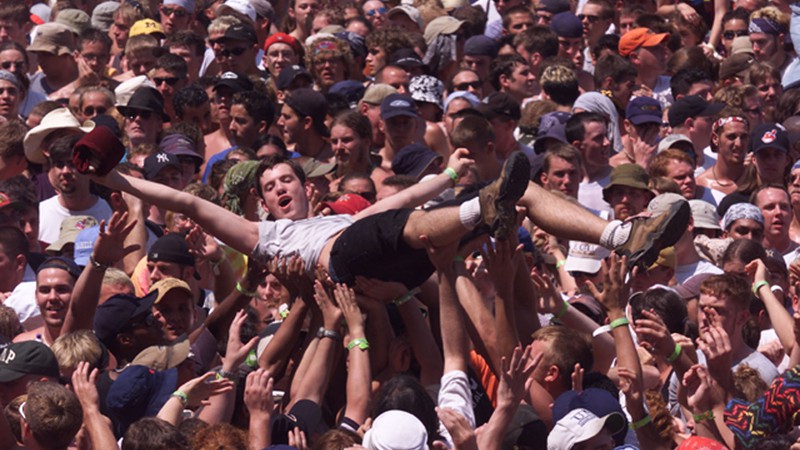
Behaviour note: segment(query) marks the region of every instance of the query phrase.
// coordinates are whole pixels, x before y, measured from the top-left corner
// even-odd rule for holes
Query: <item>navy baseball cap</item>
[[[316,132],[323,136],[329,136],[329,131],[325,124],[325,120],[328,113],[328,105],[324,95],[310,88],[301,88],[292,92],[285,100],[285,104],[292,108],[300,117],[311,117],[313,127]]]
[[[404,147],[400,150],[392,161],[392,169],[395,174],[400,175],[407,175],[419,179],[420,175],[432,164],[438,160],[441,161],[442,155],[435,152],[423,144],[417,143],[413,143]]]
[[[679,126],[684,124],[685,120],[691,117],[713,117],[723,109],[726,105],[723,103],[709,103],[703,98],[697,95],[683,97],[675,101],[670,108],[668,114],[668,120],[671,127]]]
[[[768,122],[755,127],[751,134],[750,144],[752,153],[756,153],[761,150],[769,148],[777,149],[785,153],[789,153],[790,145],[788,133],[784,127],[777,123]]]
[[[403,116],[415,118],[419,118],[416,106],[413,100],[409,96],[402,94],[390,94],[381,102],[381,118],[387,120],[396,117]]]
[[[552,409],[552,417],[554,423],[569,414],[570,411],[580,408],[586,409],[599,417],[603,417],[612,413],[618,413],[625,417],[619,402],[612,394],[605,390],[597,388],[588,388],[579,393],[573,390],[564,392],[555,399]],[[617,443],[623,442],[629,428],[627,426],[614,437]]]
[[[233,72],[224,72],[219,78],[214,87],[215,92],[219,87],[227,87],[236,92],[248,91],[253,89],[253,84],[246,75],[240,74]]]
[[[113,343],[116,336],[126,328],[134,318],[144,315],[151,312],[153,304],[158,292],[153,292],[141,298],[132,295],[122,294],[113,296],[105,302],[97,307],[94,318],[93,329],[96,336],[106,347]]]
[[[406,69],[419,67],[423,67],[426,65],[413,49],[405,48],[394,51],[391,55],[390,60],[390,65],[397,66]]]
[[[546,150],[546,144],[552,140],[567,143],[565,132],[566,123],[572,114],[561,111],[557,111],[545,114],[541,117],[540,122],[533,147],[536,153],[544,153]]]
[[[354,80],[344,80],[334,84],[329,90],[330,94],[340,95],[345,98],[352,109],[354,109],[362,98],[366,89],[362,83]]]
[[[485,35],[479,35],[473,36],[467,39],[464,45],[464,54],[472,56],[486,56],[493,58],[497,56],[498,49],[495,40]]]
[[[313,83],[313,78],[310,72],[305,67],[298,65],[291,65],[282,69],[277,78],[276,83],[276,87],[280,90],[284,90],[290,87],[294,80],[300,77],[305,77],[309,80],[309,84]]]
[[[573,12],[568,11],[555,14],[551,21],[550,26],[557,36],[565,38],[581,38],[583,35],[583,30],[581,21]]]
[[[635,125],[640,125],[648,123],[656,123],[660,124],[662,121],[663,112],[659,101],[653,98],[644,96],[639,96],[630,101],[626,108],[626,119]]]
[[[159,152],[152,154],[145,159],[143,169],[143,173],[146,180],[152,180],[166,167],[170,166],[175,168],[179,171],[182,171],[182,167],[180,161],[176,155],[159,151]]]

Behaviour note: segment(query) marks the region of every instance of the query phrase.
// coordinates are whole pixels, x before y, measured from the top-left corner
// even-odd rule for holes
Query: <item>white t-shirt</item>
[[[607,186],[610,182],[610,173],[609,175],[598,180],[589,182],[583,181],[579,184],[578,198],[578,202],[583,206],[592,210],[600,212],[603,211],[612,211],[611,206],[603,198],[603,188]]]
[[[20,322],[26,330],[31,330],[39,327],[44,324],[40,311],[35,299],[36,282],[35,274],[30,265],[26,265],[22,282],[13,289],[10,295],[3,303],[6,306],[10,307],[16,312]]]
[[[717,154],[713,152],[709,145],[703,149],[704,162],[702,166],[696,167],[695,172],[695,177],[697,177],[703,173],[711,168],[716,163],[717,159]]]
[[[259,221],[259,241],[253,252],[253,256],[261,260],[294,254],[300,255],[304,262],[309,273],[314,272],[319,257],[325,245],[330,238],[355,222],[351,215],[333,215],[331,216],[321,216],[295,221],[287,219],[281,219],[274,221]]]
[[[98,197],[94,205],[88,209],[80,211],[71,211],[62,206],[58,200],[58,196],[54,196],[40,203],[39,207],[40,221],[39,240],[48,244],[56,241],[59,236],[61,223],[65,217],[83,215],[94,217],[99,222],[102,220],[108,221],[113,212],[105,200]]]
[[[723,272],[720,268],[702,259],[695,263],[677,266],[675,276],[679,285],[687,281],[686,280],[695,275],[703,273],[722,274]]]

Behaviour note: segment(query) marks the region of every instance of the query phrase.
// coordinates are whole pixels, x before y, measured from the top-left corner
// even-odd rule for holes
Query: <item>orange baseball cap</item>
[[[621,56],[626,57],[635,50],[640,47],[652,47],[657,46],[664,42],[669,37],[669,33],[653,33],[650,29],[642,27],[633,29],[624,34],[620,39],[618,47]]]

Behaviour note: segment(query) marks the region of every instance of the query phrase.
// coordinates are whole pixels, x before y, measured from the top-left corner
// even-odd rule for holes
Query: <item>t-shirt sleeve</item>
[[[489,365],[482,356],[478,354],[474,349],[470,353],[470,359],[473,366],[488,397],[494,409],[497,405],[497,390],[499,381],[491,370]]]

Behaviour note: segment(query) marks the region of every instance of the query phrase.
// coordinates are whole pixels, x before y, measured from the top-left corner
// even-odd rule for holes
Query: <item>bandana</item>
[[[774,21],[768,18],[763,18],[759,18],[751,19],[749,26],[749,33],[762,33],[770,35],[778,35],[786,32],[786,28]]]
[[[623,150],[622,140],[620,135],[619,116],[617,109],[612,100],[601,93],[592,91],[583,94],[573,103],[573,109],[580,108],[587,111],[600,113],[609,119],[608,128],[609,139],[615,152],[619,152]]]
[[[741,123],[745,125],[745,126],[749,128],[749,123],[747,119],[743,117],[735,116],[728,116],[730,117],[719,118],[712,126],[712,132],[717,133],[721,128],[730,123]]]
[[[727,231],[734,222],[741,219],[750,219],[764,226],[764,218],[760,209],[751,203],[737,203],[732,205],[725,214],[722,220],[722,228]]]
[[[238,215],[243,215],[242,201],[251,187],[255,187],[255,174],[260,163],[257,161],[244,161],[236,164],[226,174],[223,184],[224,192],[222,201],[225,208]]]
[[[800,160],[799,160],[795,162],[791,169],[793,171],[797,169],[800,169]]]
[[[327,41],[322,41],[316,44],[316,46],[314,50],[314,54],[317,54],[321,52],[328,51],[339,51],[336,45],[333,41],[325,40]]]

